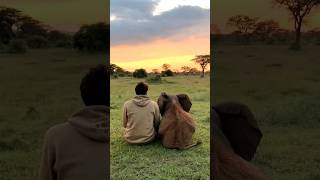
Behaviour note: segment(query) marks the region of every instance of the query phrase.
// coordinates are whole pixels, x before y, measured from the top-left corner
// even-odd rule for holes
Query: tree
[[[211,60],[210,55],[198,55],[193,59],[191,60],[193,61],[201,66],[202,71],[201,76],[202,77],[204,77],[205,71],[206,68],[209,63],[210,65],[210,58]]]
[[[18,18],[18,22],[16,24],[16,32],[17,36],[23,37],[23,38],[31,36],[39,36],[46,37],[48,32],[49,27],[46,26],[39,21],[34,19],[31,17],[23,15],[24,16],[22,16]]]
[[[189,72],[189,73],[194,74],[198,74],[199,72],[200,71],[196,68],[191,68]]]
[[[171,65],[167,64],[163,64],[162,67],[163,71],[166,71],[170,69]]]
[[[320,0],[273,0],[274,4],[281,6],[288,10],[291,14],[291,18],[292,17],[294,21],[295,39],[295,40],[291,47],[292,49],[297,50],[301,49],[301,37],[302,23],[304,22],[305,18],[305,17],[309,15],[312,9],[320,5]]]
[[[18,21],[21,16],[22,16],[21,11],[17,10],[17,9],[0,6],[0,41],[5,44],[8,44],[10,41],[14,36],[14,26]]]
[[[157,69],[152,69],[152,72],[155,74],[159,74],[159,70]]]
[[[121,73],[125,74],[126,73],[124,69],[115,64],[110,64],[109,69],[110,67],[110,73],[111,75],[116,74],[121,74]]]
[[[44,25],[39,21],[34,19],[33,18],[23,14],[21,11],[13,8],[9,8],[1,6],[0,7],[0,42],[7,44],[14,38],[24,38],[24,39],[32,35],[42,36],[45,37],[49,28]]]
[[[273,36],[280,28],[278,23],[273,20],[268,20],[264,21],[261,21],[257,23],[256,22],[255,28],[253,32],[253,33],[258,39],[259,40],[264,41],[272,38],[272,34]]]
[[[174,76],[174,74],[172,70],[168,69],[169,70],[162,71],[162,76]]]
[[[237,16],[233,16],[228,19],[227,24],[228,25],[233,27],[236,28],[235,34],[236,33],[237,33],[243,36],[246,42],[248,42],[250,36],[249,36],[255,28],[256,23],[258,19],[259,18],[250,18],[249,16],[243,15],[235,15]]]
[[[187,66],[182,66],[181,69],[183,73],[188,75],[190,73],[191,67]]]
[[[48,45],[49,43],[47,39],[42,36],[36,35],[32,35],[28,37],[26,42],[27,42],[28,47],[31,48],[37,49],[41,48],[45,48],[49,46]]]
[[[143,78],[147,77],[147,73],[145,69],[136,69],[133,73],[133,77],[138,78]]]
[[[73,42],[74,48],[75,48],[81,51],[98,52],[98,51],[102,52],[106,52],[108,51],[110,46],[109,43],[109,26],[105,23],[98,23],[94,24],[88,25],[83,25],[78,32],[74,35]]]
[[[227,24],[228,25],[235,27],[236,29],[242,33],[248,33],[253,30],[254,30],[256,22],[257,22],[258,18],[250,18],[249,16],[243,15],[235,15],[237,16],[233,16],[228,19]]]

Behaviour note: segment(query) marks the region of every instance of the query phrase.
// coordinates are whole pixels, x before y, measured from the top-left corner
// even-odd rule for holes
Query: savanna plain
[[[319,55],[320,46],[314,45],[305,45],[301,51],[294,51],[288,50],[288,46],[284,45],[232,45],[220,44],[214,46],[213,55],[214,64],[211,88],[213,95],[212,99],[213,105],[221,102],[230,101],[235,101],[245,103],[250,107],[257,119],[263,133],[263,137],[253,163],[264,171],[268,179],[277,180],[300,180],[304,179],[309,180],[320,180],[320,174],[320,93],[320,53]]]
[[[125,101],[135,96],[134,88],[137,82],[146,80],[144,79],[137,79],[129,77],[120,77],[115,79],[111,79],[111,119],[110,123],[111,129],[111,179],[209,179],[210,171],[210,120],[209,116],[210,98],[210,78],[208,74],[204,79],[197,75],[179,75],[171,77],[163,77],[161,82],[153,83],[149,83],[149,89],[148,94],[152,100],[156,101],[162,91],[172,95],[184,93],[190,97],[193,104],[191,110],[191,114],[196,122],[197,128],[193,138],[194,141],[201,140],[203,144],[184,151],[164,148],[158,140],[148,145],[128,145],[123,138],[122,115],[122,106]]]
[[[0,53],[0,64],[0,97],[1,101],[0,106],[0,180],[33,180],[38,179],[38,173],[41,156],[41,152],[45,131],[52,126],[56,124],[65,122],[71,114],[83,106],[79,88],[81,79],[87,72],[90,68],[102,63],[106,63],[106,54],[96,54],[80,53],[72,49],[58,48],[49,48],[51,49],[30,50],[25,54],[12,54]]]

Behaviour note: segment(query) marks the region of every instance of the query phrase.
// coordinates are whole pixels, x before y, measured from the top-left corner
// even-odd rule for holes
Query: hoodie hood
[[[135,96],[132,100],[137,106],[143,107],[147,105],[151,102],[151,100],[148,96],[144,95],[139,95]]]
[[[109,129],[109,108],[106,106],[102,106],[98,105],[100,106],[88,106],[79,111],[75,113],[70,117],[68,121],[72,127],[76,129],[79,133],[87,137],[96,141],[104,142],[108,142],[109,141],[108,137]]]

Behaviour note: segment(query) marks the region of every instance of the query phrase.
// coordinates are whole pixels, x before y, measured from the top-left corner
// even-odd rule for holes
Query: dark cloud
[[[135,0],[134,2],[138,2],[142,5],[133,3],[132,0],[115,0],[111,2],[111,14],[119,18],[111,22],[111,44],[115,45],[133,43],[139,43],[148,41],[159,38],[167,38],[179,36],[190,36],[190,33],[201,32],[204,25],[209,25],[210,21],[210,13],[209,9],[204,9],[197,6],[180,6],[174,9],[162,13],[162,14],[153,16],[152,13],[158,1],[142,0]]]
[[[111,15],[115,15],[119,18],[132,19],[143,19],[152,16],[152,13],[157,4],[158,4],[159,0],[111,0]]]

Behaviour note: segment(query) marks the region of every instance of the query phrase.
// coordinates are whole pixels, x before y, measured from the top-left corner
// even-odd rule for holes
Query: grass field
[[[267,179],[276,180],[320,180],[320,92],[320,46],[306,46],[303,51],[297,52],[289,51],[287,46],[257,46],[259,45],[248,46],[216,45],[214,51],[214,73],[213,82],[211,88],[214,94],[212,98],[214,104],[225,101],[239,101],[247,104],[253,111],[257,118],[264,135],[254,162],[259,167],[266,173]]]
[[[106,55],[100,54],[90,55],[77,53],[72,50],[62,49],[49,49],[45,50],[30,51],[26,54],[19,55],[7,54],[0,54],[0,100],[0,180],[33,180],[37,179],[43,137],[46,130],[50,127],[58,123],[65,122],[72,113],[82,107],[82,103],[79,90],[79,84],[82,77],[89,69],[99,63],[106,63],[105,59]]]
[[[111,179],[209,179],[210,171],[209,163],[210,147],[210,120],[209,122],[210,82],[209,77],[201,78],[198,76],[177,76],[165,78],[165,83],[157,84],[149,84],[149,96],[156,101],[162,91],[171,94],[186,93],[191,97],[193,104],[191,109],[191,113],[195,120],[197,125],[197,129],[194,135],[194,140],[202,140],[203,144],[197,147],[183,151],[165,149],[159,141],[153,143],[149,145],[141,146],[130,145],[126,144],[123,138],[122,117],[122,106],[124,102],[134,96],[134,87],[139,80],[131,78],[111,79],[111,169]]]

